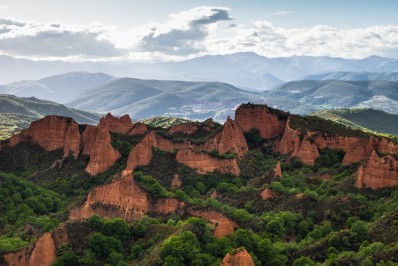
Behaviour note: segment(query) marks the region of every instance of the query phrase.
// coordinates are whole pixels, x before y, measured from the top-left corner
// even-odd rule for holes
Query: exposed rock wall
[[[253,260],[251,256],[247,251],[247,250],[243,248],[240,248],[235,250],[232,254],[228,253],[227,254],[222,261],[220,265],[223,266],[253,266],[255,265]]]
[[[116,132],[122,134],[126,134],[133,128],[133,124],[130,118],[127,114],[119,118],[112,116],[109,112],[105,117],[101,118],[100,123],[101,124],[106,124],[108,128],[111,132]]]
[[[223,173],[231,173],[236,175],[240,175],[240,170],[237,163],[237,159],[221,159],[207,154],[200,151],[196,151],[191,149],[178,150],[176,157],[177,161],[190,167],[197,170],[198,172],[202,174],[213,171],[217,170]]]
[[[56,258],[56,250],[64,243],[68,242],[68,237],[65,229],[66,228],[62,227],[55,230],[51,233],[46,233],[34,244],[32,244],[25,248],[21,250],[14,252],[9,252],[4,255],[4,259],[9,266],[51,266],[55,262]]]
[[[38,144],[45,149],[49,151],[60,149],[63,149],[65,156],[72,154],[76,157],[79,153],[80,149],[80,135],[77,123],[73,119],[64,117],[54,116],[47,116],[39,120],[32,122],[29,128],[14,136],[10,140],[10,146],[14,146],[23,141],[26,141]]]
[[[393,157],[389,155],[385,156],[380,156],[374,151],[369,158],[364,164],[360,166],[357,173],[358,175],[356,185],[359,188],[366,188],[364,187],[375,189],[389,187],[395,187],[398,183],[398,161]]]
[[[235,116],[235,120],[237,124],[241,127],[243,131],[247,132],[251,129],[255,128],[258,129],[261,135],[265,139],[270,139],[282,135],[284,131],[286,124],[286,119],[278,117],[277,115],[271,112],[267,106],[253,105],[241,105],[236,111]]]
[[[226,216],[214,210],[196,210],[192,208],[189,208],[187,212],[191,215],[198,217],[203,218],[207,220],[211,223],[217,225],[213,235],[219,238],[223,237],[233,232],[235,228],[239,227],[233,220]]]

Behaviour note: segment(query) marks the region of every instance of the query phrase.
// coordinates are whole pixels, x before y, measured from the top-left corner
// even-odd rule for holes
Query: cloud
[[[7,5],[0,5],[0,10],[9,9],[9,6]]]
[[[272,13],[266,14],[269,16],[279,16],[288,15],[296,13],[296,11],[288,10],[290,11],[284,10],[280,10],[276,11]]]
[[[170,22],[163,24],[154,24],[148,25],[139,29],[134,38],[135,48],[141,51],[148,51],[157,52],[174,55],[187,55],[200,52],[203,48],[201,42],[205,40],[211,30],[212,31],[216,27],[218,22],[223,21],[227,21],[232,19],[229,14],[230,10],[229,8],[221,7],[210,7],[204,6],[188,10],[175,14],[170,14]]]
[[[73,60],[124,60],[128,59],[139,60],[180,60],[208,54],[227,54],[235,52],[249,51],[270,57],[281,57],[297,55],[344,57],[349,58],[361,58],[373,55],[392,57],[398,57],[398,25],[390,25],[348,29],[341,29],[324,25],[303,28],[285,27],[280,27],[266,21],[258,21],[252,24],[240,24],[232,20],[230,8],[202,6],[170,15],[168,23],[151,23],[125,31],[118,30],[117,28],[99,24],[82,25],[58,23],[44,23],[14,20],[9,18],[0,18],[0,54],[31,58]],[[282,10],[274,13],[285,14],[291,12]],[[223,27],[218,26],[223,22],[229,22]]]
[[[95,25],[83,26],[71,24],[51,24],[32,22],[27,22],[2,18],[0,21],[0,49],[3,53],[20,56],[62,57],[75,56],[96,56],[107,57],[118,56],[122,54],[123,50],[115,48],[113,43],[101,36],[110,30],[102,25]]]
[[[223,51],[235,52],[242,51],[251,51],[263,55],[271,57],[278,57],[298,55],[327,56],[353,58],[362,58],[372,55],[389,56],[398,57],[398,25],[377,26],[364,28],[348,29],[340,29],[323,25],[319,25],[309,28],[290,28],[278,27],[266,21],[259,21],[250,26],[244,25],[238,25],[235,29],[235,35],[227,39],[213,39],[208,44],[208,51],[211,53],[219,53]]]

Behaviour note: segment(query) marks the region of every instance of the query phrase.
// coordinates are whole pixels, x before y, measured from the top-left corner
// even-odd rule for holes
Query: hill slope
[[[390,134],[394,135],[398,135],[398,115],[394,114],[387,113],[379,110],[369,109],[341,109],[337,110],[325,110],[313,113],[313,115],[340,123],[353,128],[369,130],[376,132]]]
[[[128,78],[121,78],[109,82],[101,86],[86,91],[70,102],[66,105],[79,109],[101,113],[110,112],[116,115],[128,114],[135,119],[141,119],[153,116],[169,116],[184,117],[192,119],[204,119],[212,117],[221,121],[234,112],[236,106],[243,102],[251,101],[260,102],[262,98],[261,94],[242,90],[228,84],[216,82],[198,82],[176,81],[144,80]]]
[[[286,83],[270,91],[266,91],[263,93],[267,98],[288,100],[297,102],[297,106],[302,105],[311,106],[314,110],[344,108],[367,108],[378,109],[394,113],[398,113],[398,82],[390,81],[354,81],[332,80],[323,80],[319,81],[311,80],[304,80],[302,81],[295,81]],[[290,109],[280,106],[285,110],[290,111]]]
[[[374,72],[346,72],[340,71],[338,72],[334,72],[315,75],[311,75],[305,78],[307,80],[334,80],[357,81],[370,81],[379,80],[394,81],[398,81],[398,72],[384,72],[380,73]]]
[[[90,124],[96,124],[100,117],[98,114],[73,109],[57,103],[33,98],[20,98],[12,95],[0,94],[0,139],[5,139],[10,137],[13,133],[18,132],[27,126],[32,122],[47,115],[57,115],[61,116],[72,117],[75,121],[79,121],[79,123]]]
[[[74,72],[51,76],[38,80],[28,80],[7,84],[0,87],[0,93],[11,94],[20,97],[33,97],[53,101],[60,103],[65,103],[78,95],[87,89],[95,87],[110,81],[113,77],[106,74],[100,73]]]

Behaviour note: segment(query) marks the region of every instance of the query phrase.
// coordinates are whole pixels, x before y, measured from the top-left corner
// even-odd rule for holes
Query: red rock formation
[[[194,216],[203,218],[207,220],[213,224],[217,225],[217,226],[214,232],[214,236],[218,238],[220,238],[232,233],[233,233],[234,229],[239,227],[233,220],[226,216],[216,211],[212,210],[195,210],[191,208],[186,212]]]
[[[120,153],[116,150],[115,150],[111,144],[111,137],[107,127],[105,123],[101,124],[96,127],[88,125],[84,131],[82,135],[81,142],[82,148],[82,154],[90,156],[90,160],[85,170],[91,175],[96,175],[107,170],[113,166],[116,161],[120,158]]]
[[[128,175],[116,180],[109,184],[98,187],[89,194],[85,203],[82,207],[72,209],[68,217],[73,220],[78,219],[86,219],[95,214],[109,218],[122,217],[127,221],[131,221],[139,219],[146,213],[148,213],[151,209],[149,199],[146,192],[143,190],[135,183],[132,175]]]
[[[50,233],[45,233],[36,243],[34,246],[30,246],[19,251],[5,254],[4,257],[5,261],[7,262],[9,266],[51,266],[56,259],[56,247],[53,239]]]
[[[54,116],[47,116],[39,120],[32,122],[29,128],[14,136],[10,140],[10,145],[11,147],[16,145],[23,141],[28,141],[39,145],[49,151],[60,149],[64,149],[64,155],[67,156],[70,154],[77,156],[80,150],[80,135],[77,123],[70,118]]]
[[[255,128],[259,130],[262,138],[268,139],[282,135],[285,129],[286,123],[286,119],[280,118],[275,114],[271,112],[267,106],[253,105],[241,105],[236,111],[235,116],[235,120],[237,124],[241,127],[243,131],[247,132],[251,129]]]
[[[148,131],[147,126],[143,123],[138,123],[140,122],[136,123],[135,123],[133,127],[129,132],[128,134],[132,136],[139,135],[143,135],[147,133],[148,133]]]
[[[371,155],[366,163],[360,166],[357,173],[358,175],[356,185],[358,188],[362,188],[366,187],[374,189],[389,187],[395,187],[398,183],[398,161],[393,157],[389,155],[381,157],[374,151]]]
[[[177,134],[178,133],[186,135],[191,135],[197,131],[198,130],[198,126],[195,123],[189,122],[181,124],[172,126],[171,126],[168,131],[168,134],[173,135]]]
[[[278,161],[278,162],[274,170],[275,176],[276,177],[282,177],[282,173],[281,164],[279,160]]]
[[[260,195],[261,195],[261,196],[263,200],[267,200],[274,197],[275,195],[275,194],[271,189],[267,188],[263,190]]]
[[[282,139],[278,142],[276,144],[274,148],[276,150],[280,153],[282,154],[295,153],[297,154],[300,148],[301,143],[300,136],[300,132],[297,130],[292,129],[290,126],[290,121],[288,120]]]
[[[396,154],[398,154],[398,144],[394,143],[394,142],[383,138],[383,139],[380,140],[378,144],[378,150],[383,153]]]
[[[206,141],[203,147],[206,151],[216,150],[220,153],[223,154],[228,152],[237,154],[238,156],[242,156],[247,153],[248,147],[245,138],[241,129],[232,119],[228,116],[227,120],[223,127],[222,131],[213,137]]]
[[[313,142],[306,138],[301,142],[301,143],[300,147],[298,151],[292,154],[293,158],[294,156],[300,159],[304,164],[309,165],[314,165],[316,160],[319,156],[320,155],[318,151],[317,145]]]
[[[200,151],[195,151],[191,149],[178,150],[176,157],[177,161],[190,167],[197,170],[199,173],[203,174],[207,172],[211,172],[217,170],[218,170],[222,173],[231,173],[239,176],[240,170],[236,159],[221,159],[207,154]]]
[[[117,118],[108,113],[105,117],[101,118],[100,123],[101,124],[106,124],[108,128],[111,132],[116,132],[122,134],[126,134],[134,127],[130,118],[127,114],[119,118]]]
[[[126,170],[125,169],[124,174],[129,174],[133,172],[133,171],[136,167],[142,165],[140,166],[148,165],[152,159],[153,154],[152,153],[152,146],[151,146],[149,134],[147,134],[147,136],[138,144],[132,149],[130,153],[128,158]]]
[[[180,179],[178,174],[174,175],[174,176],[171,183],[171,188],[178,188],[182,186],[182,182],[181,179]]]
[[[251,256],[246,250],[245,248],[240,248],[235,250],[232,254],[228,253],[224,258],[221,263],[220,266],[253,266],[255,265],[253,260]]]

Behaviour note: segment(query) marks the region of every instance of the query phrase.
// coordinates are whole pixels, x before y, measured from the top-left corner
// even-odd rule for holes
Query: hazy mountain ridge
[[[346,71],[369,72],[393,72],[398,70],[398,60],[374,56],[363,59],[348,59],[327,57],[297,56],[281,58],[269,58],[250,52],[242,52],[226,55],[209,55],[178,62],[133,63],[125,62],[116,63],[104,62],[95,62],[73,63],[58,61],[35,61],[23,59],[17,59],[6,56],[0,56],[0,68],[5,70],[0,80],[0,84],[15,81],[37,79],[52,75],[60,74],[73,71],[102,72],[121,77],[134,77],[144,79],[175,80],[208,81],[216,81],[228,83],[240,88],[263,90],[270,89],[286,81],[299,80],[308,76],[330,72]]]
[[[83,92],[84,90],[101,85],[115,78],[103,73],[70,72],[68,73],[51,76],[38,80],[26,80],[12,83],[0,86],[0,93],[11,94],[20,97],[34,97],[46,100],[54,101],[60,103],[64,103],[72,99]]]
[[[384,112],[380,110],[368,109],[338,109],[336,110],[324,110],[311,114],[319,117],[337,122],[356,129],[367,130],[382,133],[390,134],[394,135],[398,135],[398,115]]]
[[[135,119],[140,119],[152,116],[167,116],[186,117],[192,119],[204,119],[210,117],[221,120],[226,118],[226,116],[233,113],[237,105],[243,102],[251,101],[259,102],[263,100],[261,94],[242,90],[228,84],[217,82],[199,82],[177,81],[143,80],[130,78],[121,78],[109,82],[101,86],[88,90],[66,105],[80,109],[94,111],[100,113],[110,112],[116,115],[128,114]]]
[[[372,108],[394,113],[398,113],[398,82],[390,81],[354,81],[332,80],[304,80],[302,81],[295,81],[286,83],[270,91],[265,91],[263,94],[268,98],[276,100],[278,99],[289,100],[298,103],[297,109],[300,105],[309,106],[317,110],[343,108]],[[286,108],[282,107],[285,111],[291,111],[290,108]]]
[[[79,123],[90,124],[96,124],[100,117],[98,114],[78,110],[53,102],[42,100],[35,98],[20,98],[12,95],[0,94],[0,138],[3,139],[8,138],[14,133],[22,130],[32,122],[47,115],[54,115],[72,117],[75,121],[79,121]]]

